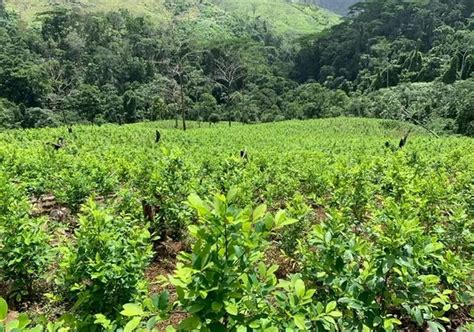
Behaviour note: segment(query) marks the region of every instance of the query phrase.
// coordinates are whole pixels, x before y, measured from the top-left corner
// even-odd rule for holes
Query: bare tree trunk
[[[180,86],[181,104],[182,122],[183,127],[183,131],[186,131],[185,111],[184,93],[183,82],[181,74],[180,77]]]
[[[469,54],[467,51],[463,54],[462,58],[461,71],[460,70],[461,79],[466,79],[467,77],[466,73],[469,73],[470,69],[471,68],[467,69],[466,68],[468,64],[468,58]]]

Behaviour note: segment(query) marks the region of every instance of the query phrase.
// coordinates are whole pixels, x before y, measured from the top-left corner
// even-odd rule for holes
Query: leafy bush
[[[51,322],[46,324],[47,327],[41,324],[36,325],[32,323],[32,322],[27,315],[23,313],[18,315],[15,319],[9,319],[7,320],[9,312],[8,304],[4,299],[0,297],[0,332],[41,332],[65,332],[70,329],[66,328],[64,322],[59,322],[55,323]]]
[[[189,204],[198,212],[199,218],[198,224],[189,226],[190,235],[195,239],[192,253],[182,253],[175,273],[169,280],[175,286],[178,296],[177,305],[188,313],[189,317],[182,321],[179,328],[186,331],[199,328],[210,331],[227,330],[250,327],[255,330],[277,330],[283,327],[310,331],[320,325],[330,329],[335,325],[334,317],[339,317],[335,303],[327,306],[325,311],[317,310],[323,304],[313,305],[312,300],[315,290],[305,289],[304,282],[296,275],[289,281],[277,281],[274,273],[279,267],[275,265],[267,267],[264,261],[264,254],[270,232],[288,225],[294,224],[298,220],[286,218],[285,212],[279,211],[274,218],[266,212],[266,206],[262,205],[253,210],[248,209],[240,210],[231,204],[237,191],[230,191],[228,196],[216,195],[213,203],[204,202],[196,195],[190,195]]]
[[[33,218],[29,216],[29,211],[30,207],[23,197],[20,191],[12,185],[8,183],[7,179],[2,173],[0,176],[0,280],[3,285],[8,286],[8,296],[16,301],[22,300],[22,298],[34,295],[33,291],[36,283],[42,279],[51,259],[51,248],[49,244],[50,238],[47,231],[45,220],[38,218]]]
[[[305,202],[304,198],[301,194],[297,194],[287,205],[287,211],[289,216],[293,218],[297,218],[298,222],[283,228],[279,233],[277,237],[277,242],[279,246],[284,252],[288,256],[292,257],[296,256],[297,245],[296,245],[301,238],[302,234],[306,234],[310,227],[311,209]]]
[[[214,123],[214,124],[219,122],[221,119],[221,118],[218,114],[214,113],[212,113],[208,118],[209,123]]]
[[[151,223],[150,228],[153,235],[163,239],[168,237],[174,239],[179,239],[184,235],[190,214],[183,203],[191,191],[193,180],[191,171],[189,166],[178,152],[162,149],[162,157],[151,169],[147,167],[143,169],[143,177],[139,180],[144,183],[144,198],[145,202],[153,211],[152,215],[146,216]]]
[[[70,247],[62,264],[64,272],[63,280],[67,298],[75,302],[74,308],[81,314],[101,313],[111,316],[118,314],[118,309],[121,305],[138,298],[145,291],[144,276],[144,270],[151,258],[150,235],[146,228],[125,216],[114,216],[111,211],[99,207],[90,199],[79,218],[79,227],[75,232],[76,242]]]
[[[444,330],[443,322],[449,322],[449,312],[464,305],[462,297],[467,291],[452,281],[462,277],[455,272],[467,267],[460,265],[453,252],[444,249],[444,245],[435,237],[425,233],[421,224],[405,205],[399,206],[390,199],[370,230],[352,220],[345,213],[333,211],[329,214],[329,219],[315,226],[308,239],[301,241],[300,248],[303,276],[318,286],[317,298],[338,301],[343,309],[343,319],[342,326],[349,328],[355,326],[359,329],[383,330],[392,330],[402,323],[401,318],[410,319],[421,327],[427,325],[434,331]]]

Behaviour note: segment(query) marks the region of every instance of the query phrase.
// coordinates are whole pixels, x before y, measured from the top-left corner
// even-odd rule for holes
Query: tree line
[[[187,120],[216,122],[222,120],[249,123],[346,115],[381,117],[418,121],[441,130],[474,135],[473,96],[472,92],[474,67],[472,2],[467,0],[418,2],[395,0],[383,1],[377,0],[353,5],[350,17],[340,24],[315,36],[306,36],[294,42],[275,34],[268,22],[226,14],[226,29],[232,32],[220,38],[206,38],[206,31],[195,31],[203,27],[188,19],[189,13],[198,7],[202,16],[213,15],[205,1],[166,1],[166,5],[174,15],[168,22],[157,24],[144,17],[137,17],[124,10],[102,13],[93,13],[58,6],[38,15],[35,22],[26,25],[15,13],[0,8],[0,128],[29,128],[78,123],[127,123],[175,118],[176,125],[185,128]],[[439,91],[446,91],[442,96],[447,103],[441,103],[437,97]]]

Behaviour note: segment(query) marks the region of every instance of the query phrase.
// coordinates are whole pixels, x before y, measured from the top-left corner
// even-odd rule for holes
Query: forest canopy
[[[315,35],[295,36],[282,35],[266,20],[218,11],[211,2],[184,1],[166,1],[167,8],[173,15],[170,21],[158,24],[146,16],[138,16],[125,10],[91,13],[79,8],[54,6],[48,11],[38,14],[34,22],[24,22],[14,11],[0,10],[0,128],[26,128],[78,123],[126,123],[163,119],[215,121],[267,122],[296,118],[304,119],[345,115],[391,118],[413,121],[437,130],[474,135],[473,112],[474,35],[473,2],[468,0],[434,0],[428,1],[374,0],[353,5],[349,15],[342,22]],[[218,27],[206,25],[210,18],[220,21]],[[199,19],[190,21],[191,13]]]

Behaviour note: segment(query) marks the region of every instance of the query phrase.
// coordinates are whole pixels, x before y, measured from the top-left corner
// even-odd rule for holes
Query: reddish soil
[[[267,250],[265,254],[265,258],[267,266],[278,265],[279,267],[276,273],[277,278],[281,279],[285,278],[291,274],[297,273],[298,269],[297,262],[288,257],[275,245],[273,245]]]
[[[169,239],[155,246],[156,254],[157,254],[154,261],[147,270],[145,275],[149,283],[149,295],[159,293],[165,290],[168,290],[170,297],[171,304],[177,300],[177,295],[174,286],[170,285],[163,286],[159,281],[159,277],[167,277],[175,272],[177,257],[181,251],[185,249],[186,245],[182,242],[176,242]],[[173,312],[168,319],[160,322],[155,327],[160,331],[164,331],[169,326],[177,327],[187,316],[187,314],[179,312]]]

